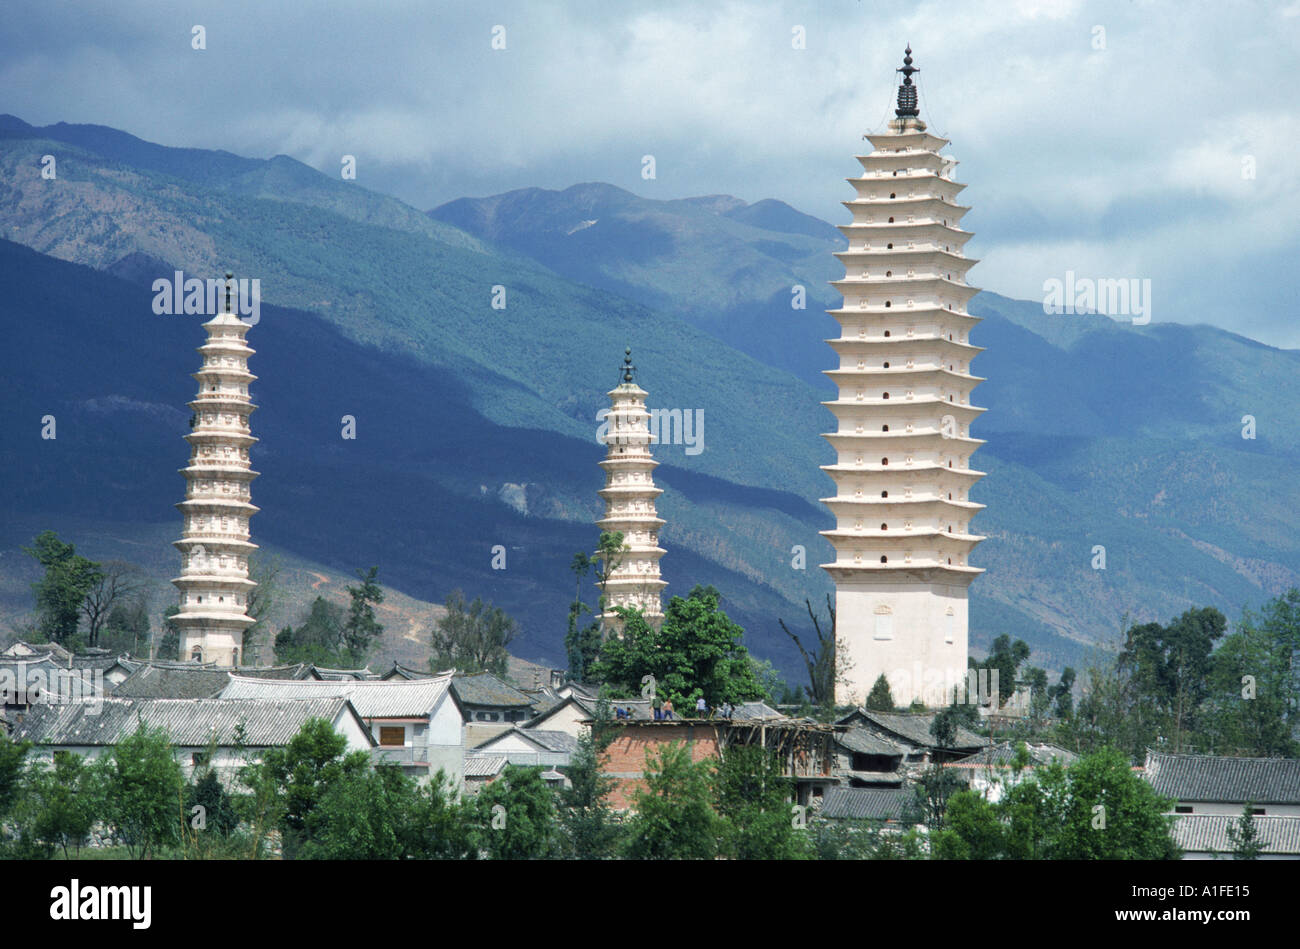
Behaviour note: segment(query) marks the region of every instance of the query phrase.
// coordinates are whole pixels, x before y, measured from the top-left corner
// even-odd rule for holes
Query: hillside
[[[722,196],[657,203],[602,184],[452,202],[430,216],[282,157],[265,161],[153,145],[94,125],[33,129],[11,118],[0,122],[0,237],[6,336],[0,379],[4,503],[0,563],[15,564],[36,528],[92,532],[95,556],[128,556],[173,531],[199,318],[154,316],[148,282],[177,268],[205,276],[227,267],[262,280],[263,316],[252,332],[258,505],[254,538],[332,579],[374,562],[390,585],[420,603],[439,602],[454,585],[502,604],[524,623],[519,655],[559,664],[572,552],[592,546],[600,475],[593,427],[624,345],[631,344],[654,406],[704,409],[707,450],[689,456],[679,444],[658,447],[669,593],[710,581],[723,590],[753,649],[796,678],[802,675],[775,619],[798,620],[804,597],[822,600],[827,480],[817,469],[830,455],[819,435],[831,421],[809,376],[831,364],[826,331],[835,230],[774,200],[749,204]],[[1231,616],[1298,581],[1296,479],[1290,478],[1300,441],[1280,417],[1299,384],[1300,357],[1206,326],[1117,324],[1101,317],[1045,317],[1040,306],[985,293],[977,297],[978,403],[989,408],[974,432],[989,443],[974,457],[987,475],[972,496],[989,507],[975,523],[988,538],[974,558],[987,572],[972,588],[972,641],[978,650],[1003,631],[1026,638],[1046,666],[1081,661],[1094,641],[1113,638],[1122,616],[1162,620],[1191,604],[1216,603]],[[0,591],[5,616],[30,608],[25,586],[6,577]],[[58,183],[39,179],[39,154],[59,154]],[[48,412],[59,416],[59,440],[41,442],[38,422]],[[789,310],[790,283],[807,283],[808,310]],[[508,570],[489,569],[491,546],[508,547]],[[358,418],[357,441],[339,439],[342,415]],[[794,544],[807,546],[809,570],[789,568]],[[507,286],[507,309],[490,309],[491,287]],[[1092,547],[1107,547],[1107,570],[1091,570]],[[1255,415],[1258,438],[1241,439],[1241,417]],[[164,546],[157,574],[165,580],[172,551]]]

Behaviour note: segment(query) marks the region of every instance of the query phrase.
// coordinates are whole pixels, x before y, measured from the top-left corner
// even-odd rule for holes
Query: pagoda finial
[[[895,71],[903,74],[903,79],[898,91],[897,100],[898,106],[895,111],[896,116],[900,118],[910,117],[915,118],[920,114],[917,105],[917,92],[911,78],[912,74],[920,71],[919,67],[913,67],[912,62],[910,43],[906,48],[902,67]]]
[[[232,313],[231,306],[231,285],[233,278],[233,273],[230,271],[226,271],[225,276],[225,313]]]
[[[622,381],[629,384],[634,382],[636,368],[632,363],[630,346],[625,349],[625,354],[622,367],[621,366]]]

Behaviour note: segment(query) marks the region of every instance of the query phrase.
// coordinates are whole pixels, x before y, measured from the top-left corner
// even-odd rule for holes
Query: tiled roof
[[[208,668],[199,666],[181,667],[167,665],[145,664],[131,673],[113,689],[113,696],[127,698],[160,698],[193,699],[214,697],[230,683],[230,672],[224,669]]]
[[[366,681],[380,678],[379,674],[374,672],[367,667],[360,669],[336,669],[311,665],[308,670],[310,677],[320,680],[332,681],[341,680],[347,680]]]
[[[331,697],[347,697],[364,719],[384,718],[412,718],[428,716],[447,693],[450,675],[416,680],[348,680],[271,680],[232,675],[230,683],[221,694],[221,698],[242,699],[293,699]]]
[[[1271,804],[1300,804],[1300,759],[1264,758],[1244,758],[1200,755],[1177,755],[1148,751],[1143,775],[1160,795],[1183,801]]]
[[[743,702],[733,707],[731,719],[739,721],[750,720],[762,720],[785,717],[778,711],[760,702]]]
[[[845,731],[836,735],[836,742],[849,751],[864,754],[896,756],[901,756],[905,753],[905,749],[887,740],[876,735],[866,728],[859,725],[851,727]]]
[[[1234,848],[1227,830],[1237,824],[1239,817],[1220,815],[1178,815],[1173,823],[1173,838],[1183,850],[1199,852],[1229,852]],[[1284,816],[1256,816],[1253,821],[1265,854],[1300,855],[1300,817]]]
[[[1016,752],[1016,744],[1009,741],[982,750],[959,761],[949,763],[947,767],[978,767],[982,766],[1009,767],[1014,763]],[[1067,766],[1073,763],[1079,756],[1067,750],[1050,744],[1034,744],[1026,743],[1030,767],[1043,766],[1056,762]]]
[[[930,730],[935,717],[935,713],[901,714],[876,712],[860,707],[840,722],[859,716],[881,729],[923,748],[939,748]],[[978,749],[990,745],[989,740],[974,733],[962,726],[958,726],[953,744],[948,750]]]
[[[577,750],[577,738],[565,732],[536,729],[523,729],[515,727],[498,734],[478,745],[478,749],[485,750],[509,735],[517,735],[539,746],[543,751],[564,754],[571,754]]]
[[[462,705],[509,707],[531,707],[534,699],[489,672],[482,672],[473,674],[456,674],[452,681],[452,688]]]
[[[498,753],[479,753],[467,752],[464,757],[464,776],[468,778],[473,777],[491,777],[501,772],[507,764],[507,755]]]
[[[215,733],[219,744],[232,745],[237,725],[243,722],[247,745],[260,747],[286,744],[311,717],[333,722],[347,709],[345,698],[320,698],[304,701],[274,700],[259,701],[175,699],[130,699],[108,698],[99,703],[35,706],[14,729],[14,736],[41,744],[101,746],[116,744],[135,732],[141,722],[152,728],[162,728],[176,746],[207,746]]]
[[[916,798],[911,789],[853,788],[833,787],[826,790],[820,813],[825,818],[876,819],[900,820],[907,805]]]
[[[72,657],[71,653],[64,647],[56,643],[29,643],[25,641],[18,640],[6,647],[0,655],[4,657],[23,658],[24,653],[43,655],[53,654],[57,662],[63,663],[65,669]]]

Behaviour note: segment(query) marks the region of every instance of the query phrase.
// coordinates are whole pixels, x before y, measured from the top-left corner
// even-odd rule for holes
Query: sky
[[[1295,271],[1300,255],[1300,83],[1300,2],[1194,2],[999,0],[995,2],[892,2],[888,0],[573,2],[160,2],[67,3],[6,0],[0,33],[0,108],[38,126],[61,121],[108,125],[165,145],[223,149],[250,157],[292,156],[332,175],[353,154],[358,184],[427,210],[454,198],[602,180],[653,199],[729,193],[750,202],[773,197],[832,223],[845,223],[864,132],[882,130],[891,113],[903,46],[913,47],[923,121],[950,141],[964,190],[973,284],[1013,297],[1042,301],[1048,280],[1149,279],[1151,320],[1212,324],[1281,347],[1300,348]],[[645,155],[655,156],[655,179],[641,177]],[[194,26],[203,26],[205,49],[193,49]]]

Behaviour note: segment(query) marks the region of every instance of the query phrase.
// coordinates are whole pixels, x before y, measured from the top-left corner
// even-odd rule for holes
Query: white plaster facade
[[[897,704],[945,705],[966,675],[968,647],[967,588],[981,571],[969,564],[969,553],[980,540],[969,523],[981,506],[969,500],[969,490],[982,473],[970,467],[971,455],[983,441],[971,437],[970,425],[984,410],[972,405],[971,392],[981,379],[971,374],[970,362],[981,349],[970,344],[969,331],[979,320],[968,313],[968,302],[979,291],[965,282],[966,273],[975,262],[961,252],[971,233],[959,227],[967,208],[955,202],[963,186],[951,178],[956,161],[939,153],[949,142],[930,133],[915,113],[915,90],[910,90],[911,109],[904,107],[912,70],[907,57],[898,116],[883,134],[868,135],[874,151],[858,158],[864,173],[850,181],[855,190],[851,223],[840,226],[849,248],[835,255],[845,267],[845,278],[832,283],[844,297],[842,307],[828,312],[840,323],[840,337],[828,341],[838,356],[838,367],[826,373],[837,386],[837,399],[827,403],[838,424],[826,437],[837,454],[834,465],[822,466],[835,483],[835,496],[823,499],[835,517],[835,529],[823,532],[835,549],[835,561],[823,565],[836,584],[837,631],[851,681],[836,686],[838,703],[861,704],[877,678],[884,673]]]
[[[247,614],[248,596],[257,584],[249,578],[248,557],[257,546],[250,541],[249,519],[259,510],[251,502],[251,481],[259,474],[251,469],[249,453],[257,439],[251,436],[249,416],[255,408],[249,397],[249,384],[257,378],[248,371],[247,360],[254,352],[244,340],[248,325],[228,311],[203,324],[209,339],[198,350],[203,358],[201,369],[193,374],[199,385],[196,399],[188,404],[196,419],[186,439],[192,448],[188,466],[180,470],[187,483],[185,500],[177,505],[184,518],[182,538],[174,543],[182,555],[182,571],[172,582],[178,587],[180,612],[173,618],[180,630],[180,659],[238,666],[243,632],[256,621]]]
[[[640,609],[650,625],[657,628],[662,622],[661,592],[667,584],[661,579],[659,561],[665,552],[659,545],[659,532],[665,522],[657,516],[655,500],[663,491],[654,485],[653,472],[658,464],[651,455],[650,414],[646,407],[647,392],[635,384],[629,349],[621,370],[623,382],[608,393],[612,403],[605,420],[604,442],[607,446],[607,456],[600,464],[605,473],[605,484],[599,494],[605,504],[604,517],[596,523],[603,532],[622,532],[624,541],[624,551],[603,589],[606,610],[601,615],[602,627],[617,632],[621,627],[621,620],[613,611],[614,607]]]

